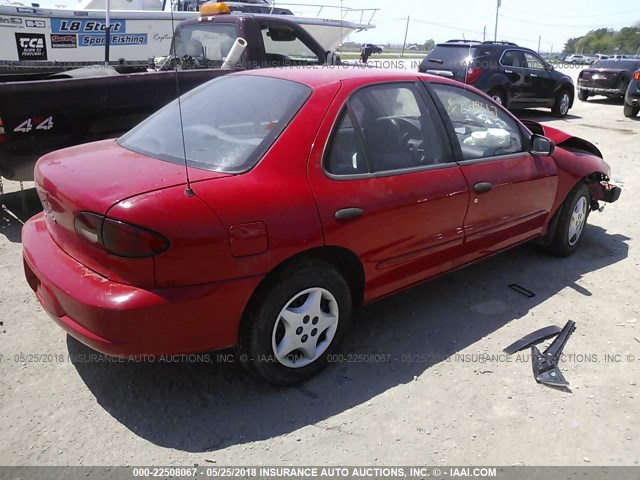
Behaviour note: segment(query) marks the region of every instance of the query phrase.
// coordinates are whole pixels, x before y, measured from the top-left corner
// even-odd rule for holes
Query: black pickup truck
[[[335,55],[326,51],[302,26],[284,16],[251,14],[208,15],[182,22],[176,29],[171,48],[172,55],[151,62],[149,72],[122,74],[111,68],[98,67],[67,71],[36,80],[32,76],[12,81],[0,78],[0,176],[16,180],[32,180],[34,162],[44,154],[57,149],[94,140],[117,137],[178,96],[209,80],[236,70],[279,66],[333,64],[340,61]],[[242,55],[232,65],[228,64],[229,51],[238,41],[245,46]],[[241,99],[244,92],[228,92]]]

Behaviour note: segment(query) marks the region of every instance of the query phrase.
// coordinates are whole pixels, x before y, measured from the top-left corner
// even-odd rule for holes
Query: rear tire
[[[578,96],[579,100],[584,101],[586,102],[588,99],[590,95],[588,91],[584,90],[580,90],[578,93]]]
[[[559,118],[563,118],[567,115],[570,108],[571,99],[569,91],[565,88],[560,91],[557,96],[552,110],[553,115]]]
[[[586,226],[589,214],[591,210],[591,195],[588,187],[585,183],[580,183],[570,192],[562,206],[562,209],[553,239],[548,249],[554,254],[561,257],[567,257],[573,254],[578,249],[583,237],[584,227]]]
[[[489,96],[497,103],[506,108],[506,97],[502,89],[498,88],[495,88],[491,90],[486,94]]]
[[[335,351],[350,323],[352,300],[348,284],[333,266],[321,260],[307,259],[276,274],[255,294],[245,312],[240,329],[237,352],[241,364],[251,373],[258,378],[275,385],[292,385],[308,379],[327,365],[329,355]]]
[[[640,107],[636,107],[629,105],[628,106],[625,102],[624,109],[624,113],[625,117],[632,118],[636,117],[640,111]]]

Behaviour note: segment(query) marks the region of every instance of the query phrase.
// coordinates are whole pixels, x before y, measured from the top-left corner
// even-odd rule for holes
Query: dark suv
[[[636,117],[640,112],[640,69],[639,71],[634,72],[627,88],[624,103],[624,116],[631,118]]]
[[[419,71],[444,76],[469,84],[485,92],[495,100],[512,110],[541,107],[551,108],[555,116],[564,117],[573,105],[575,90],[572,79],[568,76],[556,71],[535,52],[510,42],[484,42],[457,40],[451,40],[435,47],[421,63]]]

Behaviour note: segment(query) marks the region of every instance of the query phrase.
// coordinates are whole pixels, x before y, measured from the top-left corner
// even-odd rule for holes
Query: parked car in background
[[[460,40],[452,40],[439,44],[424,58],[419,68],[420,72],[426,72],[457,80],[471,85],[485,92],[497,102],[512,110],[541,107],[551,108],[555,116],[564,117],[572,106],[574,99],[574,86],[572,78],[557,71],[534,51],[520,47],[516,43],[504,42],[480,42]]]
[[[148,118],[121,138],[82,145],[46,155],[35,166],[36,189],[45,210],[28,221],[22,229],[25,275],[45,311],[68,333],[95,350],[120,357],[188,353],[236,346],[239,360],[250,372],[273,384],[291,384],[306,379],[324,366],[347,330],[353,308],[533,239],[564,257],[578,250],[589,214],[603,202],[615,202],[622,191],[609,183],[610,170],[596,146],[550,127],[520,121],[480,91],[445,78],[376,68],[272,68],[223,76],[194,89]]]
[[[368,55],[375,54],[381,54],[383,50],[382,47],[376,45],[374,44],[368,43],[361,46],[370,54]]]
[[[631,118],[636,117],[640,111],[640,69],[633,74],[625,95],[624,104],[624,116]]]
[[[574,64],[584,64],[588,65],[596,61],[596,56],[583,55],[574,54],[566,56],[564,62]]]
[[[604,60],[609,59],[609,57],[608,55],[600,54],[595,54],[596,60]]]
[[[640,60],[628,59],[609,59],[596,62],[595,64],[583,70],[579,73],[577,85],[578,93],[578,98],[583,101],[587,101],[590,96],[597,95],[602,95],[612,98],[622,99],[625,95],[629,83],[632,77],[634,71],[640,69]]]

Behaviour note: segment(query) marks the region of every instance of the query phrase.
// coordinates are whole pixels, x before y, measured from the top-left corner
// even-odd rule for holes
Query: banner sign
[[[105,46],[105,38],[106,24],[104,20],[84,19],[73,19],[51,18],[51,25],[52,34],[77,34],[77,47]],[[142,45],[146,45],[148,41],[147,33],[131,33],[127,32],[127,24],[126,20],[114,20],[110,22],[110,44],[114,46]]]
[[[21,61],[30,60],[47,60],[47,54],[45,38],[45,34],[27,33],[15,33],[15,37],[19,60]]]
[[[51,48],[77,48],[77,36],[70,34],[67,35],[51,34],[50,39],[51,37]]]

